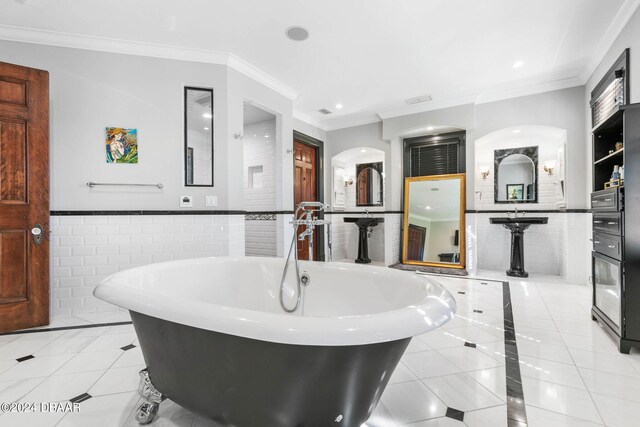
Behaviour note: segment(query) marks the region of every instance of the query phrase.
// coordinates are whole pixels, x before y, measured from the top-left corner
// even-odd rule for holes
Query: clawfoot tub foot
[[[138,391],[140,395],[145,401],[139,407],[136,412],[136,420],[141,424],[148,424],[152,422],[158,412],[159,406],[163,399],[163,395],[154,387],[150,380],[147,369],[144,369],[139,372],[140,380]]]

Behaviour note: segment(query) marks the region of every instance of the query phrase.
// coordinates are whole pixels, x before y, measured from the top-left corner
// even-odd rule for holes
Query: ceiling
[[[27,40],[60,45],[68,44],[96,49],[124,41],[136,42],[130,46],[150,55],[155,51],[208,61],[222,53],[232,53],[235,62],[293,98],[296,117],[328,129],[375,121],[383,118],[470,102],[479,102],[583,84],[639,4],[640,0],[543,0],[529,1],[497,0],[327,0],[320,2],[289,0],[193,0],[182,2],[171,0],[55,0],[5,1],[0,7],[0,39]],[[283,34],[292,24],[307,28],[311,36],[303,42],[290,41]],[[430,94],[432,101],[409,106],[404,99]],[[334,112],[326,117],[317,111],[322,107]],[[82,44],[76,36],[91,37]],[[524,66],[513,68],[516,61],[522,61]],[[340,110],[336,109],[337,102],[345,106]],[[189,55],[180,52],[190,48]]]

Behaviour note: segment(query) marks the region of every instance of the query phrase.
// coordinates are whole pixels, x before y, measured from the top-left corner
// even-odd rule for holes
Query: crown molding
[[[353,127],[361,126],[369,124],[377,123],[381,122],[381,118],[377,115],[368,115],[364,117],[361,115],[354,115],[352,116],[337,117],[329,121],[328,119],[326,122],[327,130],[330,131]]]
[[[616,15],[612,21],[598,44],[593,51],[594,52],[580,76],[581,80],[586,84],[622,32],[635,12],[640,8],[640,0],[626,0],[619,9]]]
[[[561,90],[584,85],[584,80],[577,76],[572,78],[561,79],[549,82],[526,86],[517,87],[501,90],[493,90],[484,92],[478,95],[476,102],[476,104],[482,104],[521,97],[534,95],[554,91]]]
[[[309,125],[317,128],[321,130],[326,132],[328,130],[326,124],[307,115],[299,111],[295,110],[293,112],[293,118],[303,122]]]
[[[384,120],[392,118],[442,109],[475,103],[479,95],[475,94],[470,96],[457,97],[444,100],[434,101],[430,101],[399,109],[386,111],[378,113],[379,117]]]
[[[299,96],[298,92],[244,60],[233,54],[225,52],[168,45],[77,34],[5,25],[0,24],[0,39],[2,40],[87,50],[185,61],[197,62],[227,66],[262,84],[289,99],[294,100]]]

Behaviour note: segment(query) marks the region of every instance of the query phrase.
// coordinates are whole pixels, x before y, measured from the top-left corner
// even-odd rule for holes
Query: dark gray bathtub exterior
[[[283,344],[257,340],[196,328],[152,317],[135,312],[130,312],[153,385],[168,398],[193,412],[228,426],[245,427],[359,427],[370,417],[411,338],[382,343],[348,346],[315,346]]]

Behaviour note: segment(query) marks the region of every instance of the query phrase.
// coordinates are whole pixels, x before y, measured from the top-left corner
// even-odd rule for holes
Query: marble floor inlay
[[[482,279],[431,275],[451,291],[457,300],[458,310],[455,318],[442,327],[413,339],[392,376],[379,404],[363,427],[504,426],[637,426],[640,415],[640,352],[634,348],[629,356],[620,354],[605,333],[590,317],[591,289],[587,286],[565,284],[559,277],[543,276],[514,280],[496,272],[481,272]],[[0,426],[137,426],[134,415],[141,400],[137,393],[138,373],[145,365],[136,335],[126,312],[89,315],[74,319],[57,319],[48,327],[0,336],[0,402],[45,402],[78,405],[79,411],[28,413],[6,412],[0,414]],[[197,416],[171,401],[165,400],[152,426],[219,427],[216,423]]]

